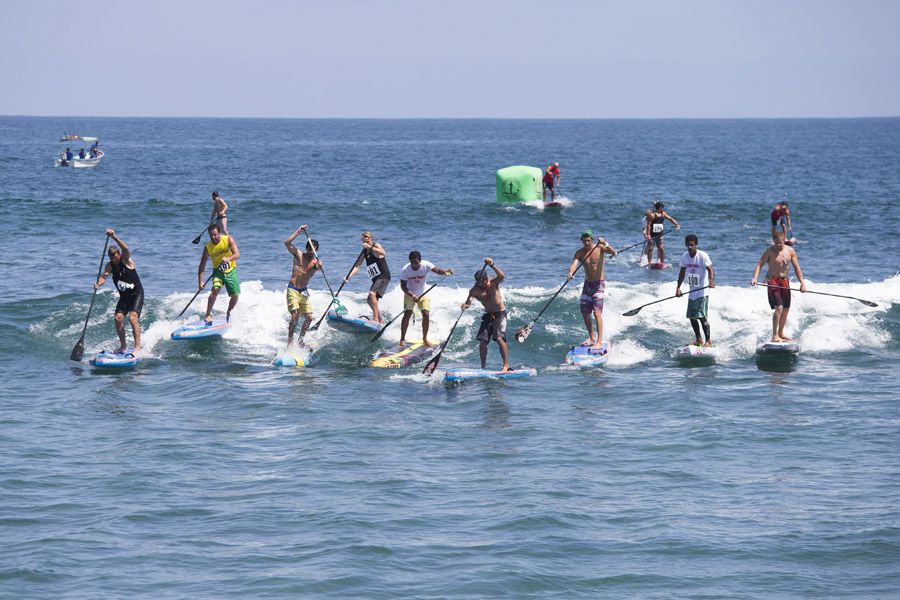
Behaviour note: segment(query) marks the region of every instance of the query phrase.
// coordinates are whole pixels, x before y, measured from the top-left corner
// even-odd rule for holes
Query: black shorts
[[[492,339],[497,341],[506,339],[507,312],[505,310],[497,313],[485,313],[482,317],[481,323],[477,337],[478,341],[488,342]]]
[[[144,294],[142,289],[128,294],[122,294],[115,308],[115,313],[120,313],[126,316],[133,311],[140,317],[144,301]]]
[[[376,299],[381,299],[386,291],[387,288],[390,281],[390,276],[386,277],[378,277],[372,281],[372,283],[369,292],[376,292]]]

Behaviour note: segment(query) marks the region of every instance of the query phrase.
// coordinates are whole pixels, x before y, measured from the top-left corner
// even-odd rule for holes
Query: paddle
[[[877,303],[867,300],[845,295],[813,291],[808,290],[805,292],[801,292],[800,288],[786,288],[783,286],[776,286],[760,282],[756,285],[778,289],[788,289],[793,291],[797,291],[802,293],[823,295],[848,299],[855,300],[869,307],[878,307]]]
[[[346,310],[337,299],[337,297],[329,283],[324,271],[324,269],[319,261],[319,258],[314,244],[313,244],[307,229],[304,229],[304,233],[307,238],[309,247],[312,251],[314,257],[319,264],[319,269],[333,299],[329,305],[330,308],[331,303],[337,303],[336,311],[342,314],[346,313]]]
[[[215,273],[216,269],[213,269],[212,273],[207,278],[202,287],[200,287],[191,299],[184,308],[177,316],[176,318],[181,317],[187,310],[192,303],[209,282]]]
[[[70,360],[81,362],[84,351],[84,340],[89,319],[98,288],[95,287],[91,299],[85,320],[84,328],[80,337],[70,355]],[[109,236],[107,236],[105,242],[103,251],[101,255],[100,264],[95,282],[99,279],[102,272],[104,261],[109,240]]]
[[[661,302],[678,297],[682,297],[686,294],[682,294],[682,296],[675,295],[665,298],[653,301],[623,313],[622,312],[623,316],[633,316],[639,313],[641,309],[647,306]],[[706,286],[691,289],[688,293],[708,288],[711,287],[708,285]]]
[[[568,277],[541,310],[536,317],[527,324],[518,329],[515,334],[516,341],[523,343],[530,334],[536,322],[555,299],[571,280]],[[588,257],[600,246],[601,242],[599,240],[577,266],[573,274],[573,278]]]
[[[375,334],[372,338],[373,342],[378,340],[382,336],[386,330],[396,319],[402,315],[406,311],[400,311],[399,313],[384,325],[380,331]],[[446,274],[442,279],[437,282],[433,284],[422,293],[419,297],[420,300],[429,292],[446,278]],[[452,274],[452,270],[451,272],[448,274]]]
[[[321,323],[327,315],[330,308],[333,303],[337,302],[338,306],[336,310],[339,314],[346,314],[347,310],[337,299],[337,295],[339,295],[344,286],[347,282],[343,280],[337,291],[332,298],[325,310],[323,314],[319,319],[309,330],[313,331],[317,330]],[[359,260],[364,254],[365,250],[363,250],[354,262],[344,279],[348,277]]]
[[[451,329],[446,339],[442,344],[438,352],[426,365],[423,369],[422,373],[431,376],[438,365],[441,356],[445,348],[449,342],[460,320],[466,309],[462,309],[460,314]],[[479,273],[479,280],[488,266],[486,262]],[[472,296],[467,296],[466,302],[467,304]]]
[[[192,244],[199,244],[203,235],[203,234],[207,232],[209,227],[210,226],[215,223],[215,220],[213,220],[205,227],[197,237],[192,240]]]
[[[622,249],[617,251],[617,255],[621,254],[626,251],[633,248],[641,245],[645,245],[647,243],[652,240],[645,239],[640,242],[630,245]],[[665,235],[670,232],[675,231],[675,229],[669,229],[662,232],[659,237]],[[611,257],[614,258],[616,257]]]

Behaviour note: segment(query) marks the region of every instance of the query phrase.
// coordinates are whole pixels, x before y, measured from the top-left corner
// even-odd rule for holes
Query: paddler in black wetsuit
[[[660,201],[655,201],[653,210],[646,211],[647,228],[645,236],[648,241],[646,247],[646,255],[648,263],[652,263],[652,252],[654,245],[657,247],[658,260],[660,263],[664,262],[665,253],[664,242],[662,238],[664,231],[664,222],[667,220],[674,224],[676,230],[680,230],[680,224],[672,217],[664,211],[664,204]]]
[[[385,323],[380,314],[379,299],[383,297],[391,278],[386,259],[386,251],[381,245],[375,241],[371,232],[365,230],[361,235],[362,246],[363,250],[349,274],[344,279],[345,283],[360,270],[361,263],[365,261],[367,274],[372,282],[368,295],[367,301],[373,312],[372,320],[379,323]]]
[[[131,323],[134,340],[134,354],[140,351],[141,330],[139,320],[144,300],[144,291],[128,246],[117,236],[112,228],[106,230],[106,235],[112,239],[118,246],[113,246],[108,249],[109,261],[94,286],[96,290],[104,284],[109,275],[111,275],[120,297],[115,309],[115,328],[120,342],[120,346],[116,353],[124,353],[127,348],[124,321],[126,315]]]

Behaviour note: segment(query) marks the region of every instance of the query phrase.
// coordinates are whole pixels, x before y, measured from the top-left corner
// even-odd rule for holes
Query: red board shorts
[[[789,287],[789,280],[786,278],[769,278],[766,283],[770,286],[776,286],[768,288],[768,298],[770,306],[773,309],[779,306],[786,308],[790,308],[791,302],[791,293]]]

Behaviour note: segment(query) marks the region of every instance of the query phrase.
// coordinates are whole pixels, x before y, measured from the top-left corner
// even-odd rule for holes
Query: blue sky
[[[673,0],[522,2],[456,0],[452,2],[331,0],[318,2],[275,0],[230,1],[0,1],[0,115],[282,117],[362,117],[659,118],[900,116],[900,2],[891,0],[727,1]]]

